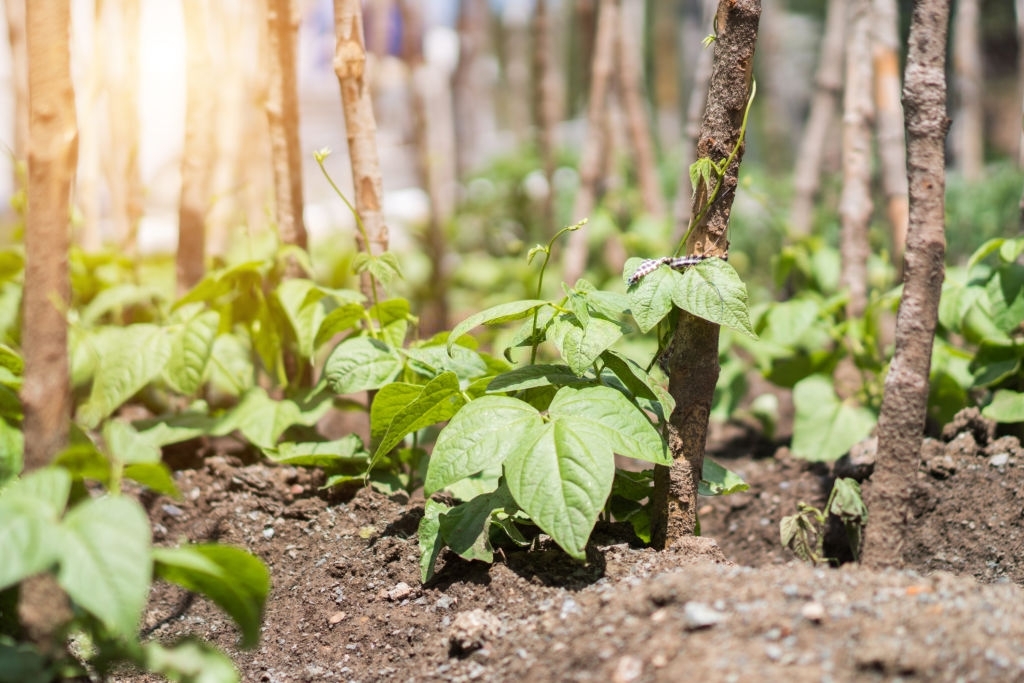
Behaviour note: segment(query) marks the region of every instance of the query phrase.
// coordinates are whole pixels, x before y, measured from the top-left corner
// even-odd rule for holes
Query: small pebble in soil
[[[435,603],[435,607],[438,609],[446,610],[451,608],[457,601],[453,598],[446,595],[442,595]]]
[[[1009,461],[1009,453],[999,453],[992,456],[989,460],[989,464],[994,467],[1002,467],[1006,465]]]
[[[724,620],[726,615],[719,611],[704,603],[692,601],[686,603],[684,607],[684,622],[688,630],[697,630],[712,627]]]
[[[265,539],[268,540],[272,539],[275,535],[275,531],[273,527],[267,527],[263,530],[262,534]]]
[[[643,663],[641,659],[632,655],[625,655],[617,661],[612,677],[613,683],[630,683],[640,678],[643,672]]]
[[[389,601],[396,602],[403,600],[409,597],[413,594],[413,589],[405,582],[399,582],[392,588],[386,591],[385,596]]]
[[[328,621],[331,626],[336,625],[341,622],[347,617],[346,613],[342,611],[338,611],[331,615]]]
[[[172,517],[180,517],[183,513],[182,509],[175,505],[171,504],[163,504],[162,507],[163,512]]]
[[[455,617],[449,632],[449,655],[463,657],[483,647],[498,636],[500,632],[500,619],[480,609],[476,609],[460,613]]]
[[[802,617],[814,623],[821,623],[825,616],[825,608],[818,602],[808,602],[802,607],[801,612]]]

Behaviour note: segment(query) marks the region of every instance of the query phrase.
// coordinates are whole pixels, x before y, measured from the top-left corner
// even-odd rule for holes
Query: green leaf
[[[153,443],[151,439],[141,434],[130,424],[119,420],[110,420],[104,424],[102,433],[107,450],[111,458],[118,462],[126,464],[148,463],[154,464],[161,462],[161,452],[159,446]]]
[[[332,339],[335,335],[351,331],[363,318],[365,314],[365,308],[361,304],[352,302],[343,304],[326,315],[322,322],[314,340],[314,347],[319,348]]]
[[[276,304],[272,308],[261,289],[255,286],[244,299],[246,307],[251,307],[252,311],[246,311],[245,315],[249,323],[248,327],[252,345],[263,366],[279,383],[284,384],[286,380],[283,369],[285,341],[283,333],[286,326],[283,316]]]
[[[811,256],[811,273],[820,290],[825,293],[834,294],[839,290],[839,279],[841,271],[841,256],[838,250],[833,248],[818,248]]]
[[[1024,251],[1024,240],[1017,238],[1015,239],[1008,239],[1000,246],[999,253],[1000,259],[1006,263],[1014,263]]]
[[[273,447],[286,429],[296,424],[316,423],[316,415],[306,415],[294,401],[286,400],[277,401],[269,397],[264,389],[257,387],[246,393],[240,404],[224,417],[219,424],[216,433],[225,434],[237,428],[251,443],[262,449]]]
[[[307,359],[313,356],[317,334],[326,316],[322,302],[325,297],[323,293],[313,281],[300,278],[294,278],[282,282],[273,292],[295,335],[299,354]]]
[[[133,423],[134,428],[150,443],[158,447],[178,443],[202,436],[214,434],[221,419],[210,415],[204,403],[200,402],[200,407],[194,406],[185,412],[137,421]]]
[[[747,380],[748,368],[746,364],[733,356],[727,356],[720,359],[720,372],[713,396],[711,418],[725,422],[729,420],[736,414],[742,400],[748,395],[748,385]]]
[[[19,425],[3,416],[0,420],[0,489],[4,488],[7,482],[19,474],[23,467],[23,455],[24,447],[22,430]]]
[[[311,467],[319,467],[330,472],[346,466],[356,466],[365,467],[369,461],[369,455],[363,448],[362,440],[356,434],[350,434],[335,441],[298,443],[288,442],[282,443],[275,449],[267,449],[266,454],[275,462],[285,465]]]
[[[162,463],[140,463],[127,465],[124,469],[123,476],[144,486],[155,492],[177,500],[182,500],[182,495],[175,483],[169,467]]]
[[[384,437],[396,415],[420,396],[423,390],[423,385],[396,381],[385,385],[377,393],[370,407],[371,442],[379,443]]]
[[[956,279],[956,274],[952,268],[948,268],[942,288],[938,311],[938,321],[941,326],[953,332],[959,332],[961,325],[961,312],[959,306],[959,300],[966,290],[964,283]]]
[[[142,645],[142,665],[146,671],[160,675],[175,683],[237,683],[240,679],[232,661],[228,656],[210,644],[199,641],[185,640],[170,647],[166,647],[156,642],[148,642]]]
[[[403,298],[393,298],[381,302],[371,307],[367,312],[370,317],[377,320],[382,339],[385,343],[394,348],[401,348],[404,343],[408,330],[411,313],[409,301]]]
[[[819,349],[829,344],[829,317],[825,311],[823,302],[814,297],[772,303],[758,327],[762,344],[771,346],[777,356],[792,355],[794,349]]]
[[[992,345],[986,342],[982,342],[970,364],[969,368],[972,373],[972,382],[975,387],[993,386],[1017,373],[1021,365],[1021,357],[1024,353],[1024,349],[1013,346]]]
[[[558,386],[588,384],[590,380],[581,378],[566,365],[556,364],[540,364],[536,365],[525,365],[497,376],[487,385],[487,391],[491,393],[519,391],[542,386]]]
[[[264,606],[270,587],[270,577],[267,568],[259,558],[240,548],[216,544],[200,544],[169,548],[154,549],[155,572],[158,577],[209,598],[230,616],[242,632],[242,647],[253,647],[258,643]]]
[[[750,322],[746,287],[734,269],[722,259],[711,258],[690,267],[680,274],[672,271],[676,281],[672,294],[672,299],[676,306],[706,320],[735,330],[753,339],[757,338]]]
[[[233,267],[227,270],[210,272],[185,295],[174,303],[173,308],[177,309],[188,304],[198,302],[213,304],[217,299],[231,291],[238,281],[242,272],[247,272],[255,274],[257,278],[262,278],[261,272],[264,265],[263,261],[250,261]]]
[[[468,501],[480,495],[489,493],[497,489],[502,475],[502,468],[500,464],[493,467],[486,468],[480,472],[446,486],[446,491],[450,493],[456,501]]]
[[[615,471],[613,453],[604,443],[589,441],[590,434],[576,430],[569,420],[555,420],[533,430],[520,441],[522,447],[511,451],[504,463],[505,478],[515,502],[534,522],[571,556],[581,560],[585,559],[585,545],[610,492]]]
[[[25,642],[19,642],[9,641],[5,636],[0,636],[0,683],[51,683],[56,680],[61,680],[60,674],[54,669],[58,668],[35,645]]]
[[[877,420],[875,414],[868,409],[840,401],[834,392],[832,379],[822,375],[812,375],[794,386],[793,398],[796,411],[792,444],[792,451],[796,457],[813,462],[832,462],[848,452],[852,446],[870,434]]]
[[[333,474],[328,476],[323,486],[320,487],[321,490],[327,490],[339,486],[356,483],[361,488],[367,485],[368,479],[366,472],[361,472],[357,474]]]
[[[780,539],[783,546],[791,549],[800,559],[813,564],[822,560],[815,547],[815,541],[820,535],[819,531],[815,528],[807,513],[802,511],[794,515],[784,516],[780,522]]]
[[[856,480],[848,478],[840,478],[835,481],[830,499],[829,512],[840,518],[844,525],[854,559],[860,559],[863,529],[868,520],[868,510],[862,499],[860,485]]]
[[[398,260],[394,253],[390,252],[385,252],[379,255],[373,255],[368,258],[365,265],[365,269],[376,279],[385,286],[396,279],[402,279],[402,274]],[[353,268],[357,261],[353,259]]]
[[[62,545],[57,526],[70,492],[71,478],[63,469],[50,467],[33,472],[7,486],[0,493],[0,552],[0,590],[10,587],[33,575],[56,565],[61,553]]]
[[[254,385],[256,373],[252,356],[252,350],[248,340],[234,334],[219,334],[214,342],[210,366],[209,382],[212,389],[231,396],[239,396]]]
[[[590,319],[590,311],[585,298],[571,289],[566,300],[565,305],[576,319],[576,323],[585,328],[589,323]]]
[[[490,540],[490,530],[492,515],[494,511],[512,507],[516,504],[506,486],[501,486],[496,490],[490,493],[477,496],[468,502],[456,506],[441,515],[439,520],[441,536],[452,551],[468,560],[478,560],[490,563],[493,559],[493,550]]]
[[[586,280],[579,280],[573,290],[584,299],[588,307],[596,313],[610,320],[616,320],[629,313],[630,303],[630,296],[617,292],[600,290]]]
[[[691,181],[692,191],[696,193],[701,182],[707,187],[709,194],[717,176],[717,172],[710,157],[700,157],[689,166],[689,176]],[[703,42],[705,47],[716,38],[714,35],[708,35]]]
[[[165,330],[158,326],[149,324],[141,324],[119,329],[118,333],[104,337],[104,346],[98,349],[99,358],[92,390],[88,399],[78,412],[78,419],[86,428],[93,428],[161,373],[171,355],[171,341]]]
[[[867,522],[869,512],[862,499],[860,485],[856,480],[849,478],[837,478],[834,484],[831,504],[829,508],[830,513],[837,516],[845,523],[855,522],[862,524]]]
[[[409,434],[431,425],[450,419],[467,402],[460,391],[458,377],[452,372],[445,372],[423,386],[414,399],[404,404],[395,412],[373,456],[374,461],[394,448]]]
[[[60,452],[54,459],[53,464],[65,470],[75,479],[95,480],[106,486],[110,486],[112,475],[111,461],[89,441],[78,443],[72,443]]]
[[[988,308],[996,308],[995,305],[989,304],[987,296],[970,296],[966,295],[961,297],[961,302],[970,301],[975,304],[965,312],[962,321],[961,330],[966,340],[975,344],[1003,345],[1008,346],[1012,345],[1013,341],[996,322]],[[968,292],[977,290],[970,288]]]
[[[0,338],[15,339],[20,334],[22,290],[21,285],[13,282],[8,282],[0,285]]]
[[[439,516],[449,509],[446,505],[428,498],[424,505],[424,514],[419,524],[417,533],[420,557],[421,582],[425,583],[433,577],[436,560],[444,546],[440,533],[440,525]]]
[[[703,462],[703,469],[702,478],[698,486],[698,494],[706,496],[728,495],[741,492],[750,489],[740,476],[706,457]]]
[[[454,372],[460,380],[468,380],[482,376],[488,373],[489,369],[487,364],[480,354],[472,350],[457,344],[452,347],[450,355],[443,344],[410,348],[402,351],[410,361],[409,367],[418,374],[432,378],[446,371]]]
[[[673,278],[674,271],[666,267],[659,267],[645,277],[636,285],[629,289],[630,310],[641,332],[646,333],[655,327],[673,308],[673,293],[677,284]],[[637,258],[631,258],[627,262],[623,273],[630,273],[623,279],[628,280],[643,261]]]
[[[1006,240],[1003,238],[994,238],[987,241],[975,250],[968,262],[967,269],[971,269],[991,254],[1001,249]]]
[[[81,311],[81,322],[88,326],[94,325],[105,315],[112,312],[119,312],[126,308],[142,305],[152,306],[163,299],[163,293],[159,288],[151,286],[144,286],[132,283],[122,283],[101,290]]]
[[[506,360],[511,362],[511,349],[528,346],[538,345],[546,339],[547,331],[556,313],[556,309],[552,306],[546,306],[536,310],[536,318],[531,318],[523,322],[513,335],[503,353]]]
[[[587,441],[621,455],[657,464],[670,465],[672,461],[667,446],[659,433],[642,412],[617,390],[603,386],[581,388],[565,387],[559,390],[549,407],[549,414],[554,422],[563,421],[571,425],[573,430]]]
[[[71,599],[98,618],[116,636],[134,639],[148,595],[152,573],[150,529],[146,515],[138,502],[127,497],[108,497],[87,500],[71,509],[65,517],[62,527],[61,561],[58,580]]]
[[[613,484],[612,495],[631,501],[638,502],[650,497],[653,483],[653,470],[643,470],[638,472],[616,469]]]
[[[0,367],[9,371],[12,375],[20,377],[23,373],[24,367],[24,363],[22,358],[18,352],[6,345],[0,343]]]
[[[45,505],[46,515],[56,520],[60,517],[66,507],[71,488],[72,479],[69,473],[58,467],[47,467],[27,474],[23,477],[13,482],[0,493],[6,499],[21,498]]]
[[[513,453],[531,447],[544,425],[540,415],[535,408],[520,400],[502,396],[484,396],[469,403],[460,410],[438,436],[429,465],[424,488],[428,496],[455,482],[501,463]]]
[[[1024,422],[1024,393],[1014,391],[1006,389],[999,389],[994,392],[991,403],[983,408],[982,415],[987,418],[1006,424]]]
[[[629,391],[637,398],[644,398],[661,403],[663,415],[670,415],[675,406],[675,401],[663,386],[641,366],[631,359],[613,350],[607,350],[601,356],[606,368],[612,371]]]
[[[480,325],[493,325],[524,318],[531,314],[536,310],[544,306],[550,305],[548,301],[538,300],[522,300],[501,304],[484,310],[472,315],[457,325],[449,335],[447,345],[449,352],[456,341],[472,329]]]
[[[207,310],[189,319],[175,336],[166,368],[163,375],[171,388],[180,393],[190,395],[198,391],[205,375],[207,365],[212,355],[220,319],[219,312]]]
[[[590,316],[588,322],[584,323],[574,316],[564,315],[555,318],[550,328],[548,336],[558,349],[563,359],[578,376],[582,376],[602,353],[623,336],[623,329],[620,324],[597,316]]]
[[[393,380],[402,369],[402,359],[393,348],[382,342],[365,336],[343,340],[331,353],[324,366],[324,374],[333,392],[340,394],[348,394],[368,390],[379,389]]]
[[[1009,264],[998,269],[987,283],[986,290],[992,309],[992,319],[1001,331],[1007,334],[1014,332],[1024,320],[1024,265],[1014,264]]]

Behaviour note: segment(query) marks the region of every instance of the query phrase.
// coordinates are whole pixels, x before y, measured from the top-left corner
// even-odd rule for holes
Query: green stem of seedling
[[[725,174],[735,159],[744,140],[749,114],[756,92],[756,81],[752,81],[751,88],[741,124],[740,133],[736,143],[729,156],[722,164],[714,166],[717,176],[715,186],[712,192],[697,214],[690,219],[686,232],[677,247],[673,255],[677,257],[680,256],[695,227],[702,221],[717,198],[724,181]]]
[[[546,246],[537,246],[530,250],[528,257],[528,264],[538,252],[544,252],[544,259],[539,273],[535,299],[540,299],[542,291],[545,272],[551,257],[552,246],[563,234],[581,229],[589,220],[585,218],[576,223],[562,228],[550,239]],[[538,315],[538,310],[534,310],[531,335],[531,355],[530,364],[535,365],[538,346],[536,339]]]
[[[327,171],[324,165],[324,160],[330,152],[328,148],[314,153],[314,157],[321,171],[329,184],[335,192],[341,199],[352,214],[356,222],[357,227],[368,254],[370,241],[367,232],[359,214],[353,205],[347,198],[334,181]],[[370,279],[372,300],[374,305],[378,304],[377,282],[372,273],[368,273]]]

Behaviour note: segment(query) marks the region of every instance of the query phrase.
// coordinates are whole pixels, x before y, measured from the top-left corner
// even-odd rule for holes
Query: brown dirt
[[[927,442],[913,493],[913,521],[907,571],[873,572],[850,563],[837,570],[800,565],[778,542],[778,521],[801,500],[821,505],[832,481],[829,467],[804,464],[770,447],[742,429],[716,427],[711,445],[722,463],[746,476],[750,492],[706,501],[700,513],[705,536],[678,551],[661,553],[627,544],[616,526],[599,527],[589,565],[578,565],[550,545],[504,554],[492,567],[444,555],[438,579],[426,587],[419,585],[416,531],[423,500],[381,496],[367,489],[348,496],[321,496],[318,473],[261,464],[245,465],[235,456],[217,455],[176,474],[185,502],[146,498],[158,543],[215,539],[249,548],[268,563],[274,580],[261,644],[251,652],[234,649],[237,634],[229,620],[203,600],[189,601],[176,587],[156,586],[145,626],[161,641],[192,634],[211,640],[232,653],[245,681],[573,681],[783,680],[792,681],[909,680],[1024,681],[1024,608],[1021,517],[1024,510],[1024,458],[1015,438],[996,439],[970,419],[943,441]]]

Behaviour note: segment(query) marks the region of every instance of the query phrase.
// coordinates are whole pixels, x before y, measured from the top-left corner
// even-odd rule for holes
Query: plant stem
[[[686,232],[674,251],[673,256],[680,256],[696,225],[701,222],[717,198],[725,177],[725,173],[735,159],[737,154],[745,139],[745,134],[749,113],[756,94],[756,81],[752,81],[750,93],[743,116],[738,139],[727,159],[715,168],[717,177],[716,184],[707,201],[703,205],[697,215],[692,216]]]
[[[333,180],[327,171],[324,165],[324,161],[328,152],[321,151],[314,154],[314,157],[321,171],[329,184],[335,192],[342,200],[353,216],[356,222],[357,228],[362,238],[362,244],[366,246],[368,256],[373,256],[369,249],[370,243],[368,233],[362,220],[357,210]],[[375,277],[369,273],[371,288],[371,298],[374,306],[378,304],[377,282]]]
[[[528,262],[539,252],[544,252],[544,259],[539,273],[535,299],[540,299],[542,292],[545,272],[550,261],[552,248],[555,241],[565,233],[577,231],[587,223],[588,219],[584,218],[576,223],[562,228],[548,241],[547,245],[542,247],[538,246],[531,250],[528,256]],[[538,345],[535,340],[537,330],[538,310],[534,310],[531,335],[531,355],[530,364],[535,365]]]

